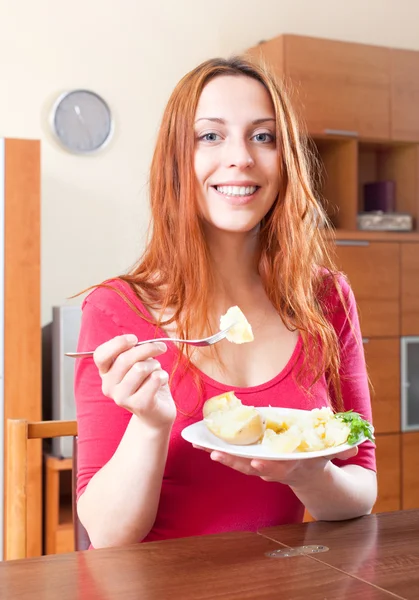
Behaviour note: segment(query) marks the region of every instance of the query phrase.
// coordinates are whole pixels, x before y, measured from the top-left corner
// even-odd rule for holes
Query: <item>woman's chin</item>
[[[215,231],[233,234],[241,234],[243,235],[251,233],[259,229],[260,221],[254,222],[245,222],[241,223],[233,222],[207,221],[207,226],[211,229]]]

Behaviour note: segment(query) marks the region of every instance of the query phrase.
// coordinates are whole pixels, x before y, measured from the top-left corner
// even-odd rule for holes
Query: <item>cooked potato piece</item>
[[[301,444],[302,437],[299,431],[291,427],[290,429],[282,433],[278,434],[271,429],[266,429],[262,442],[262,444],[268,448],[272,452],[276,454],[291,453],[295,451]]]
[[[205,424],[211,432],[219,438],[231,444],[238,445],[248,445],[258,442],[262,437],[265,430],[265,422],[262,416],[254,407],[241,405],[237,407],[226,410],[212,411],[204,420]]]
[[[226,339],[233,343],[240,344],[253,341],[254,338],[251,326],[243,313],[238,306],[233,306],[228,309],[225,315],[221,316],[220,321],[220,330],[224,330],[234,323],[236,324],[227,332]]]
[[[284,432],[289,429],[291,423],[290,423],[289,419],[284,416],[284,414],[277,413],[271,410],[266,413],[261,408],[261,411],[264,416],[266,423],[266,429],[272,430],[276,433],[280,433]]]
[[[350,430],[348,425],[335,417],[333,411],[328,407],[308,411],[291,415],[276,415],[273,410],[266,417],[266,430],[262,442],[271,451],[276,454],[298,452],[313,452],[340,445],[347,441]]]
[[[236,397],[234,391],[230,391],[211,398],[204,403],[203,408],[203,414],[204,418],[208,417],[210,413],[220,411],[225,411],[242,406],[240,399]]]
[[[325,424],[325,428],[324,443],[326,447],[330,447],[337,446],[346,442],[351,431],[349,426],[345,423],[337,419],[334,419]]]

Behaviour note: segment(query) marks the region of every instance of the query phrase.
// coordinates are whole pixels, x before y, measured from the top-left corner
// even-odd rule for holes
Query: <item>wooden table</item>
[[[322,552],[312,556],[316,561],[345,573],[358,580],[375,586],[393,594],[393,597],[414,600],[419,600],[419,510],[408,510],[395,512],[376,514],[354,520],[333,523],[317,522],[304,525],[295,525],[262,529],[260,533],[280,543],[285,548],[308,545],[321,544],[329,548],[328,552]]]
[[[128,547],[73,553],[0,563],[0,598],[18,600],[54,600],[58,597],[64,600],[112,600],[116,599],[177,600],[225,599],[234,600],[260,600],[278,598],[282,600],[338,600],[348,598],[354,600],[419,599],[419,510],[402,513],[369,516],[355,521],[336,523],[318,523],[270,528],[257,534],[240,532],[134,545]],[[310,546],[328,546],[328,551],[281,558],[297,545]]]

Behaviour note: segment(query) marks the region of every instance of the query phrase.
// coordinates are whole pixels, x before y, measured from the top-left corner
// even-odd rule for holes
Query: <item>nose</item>
[[[230,140],[228,144],[226,144],[225,149],[225,164],[229,167],[236,167],[240,169],[246,169],[254,165],[255,161],[245,140]]]

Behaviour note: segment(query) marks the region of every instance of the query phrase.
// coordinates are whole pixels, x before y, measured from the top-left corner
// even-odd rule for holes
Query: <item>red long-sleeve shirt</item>
[[[325,375],[316,383],[311,398],[299,387],[293,376],[300,368],[303,357],[303,345],[300,337],[293,353],[285,368],[271,380],[258,386],[243,388],[225,385],[201,373],[204,396],[200,397],[191,373],[175,375],[170,388],[177,405],[188,417],[179,412],[172,430],[157,516],[152,529],[144,541],[148,541],[237,530],[251,530],[279,524],[301,522],[305,508],[289,487],[278,483],[266,482],[257,477],[244,475],[211,460],[208,454],[194,448],[180,437],[181,429],[202,419],[202,405],[205,400],[228,390],[233,390],[244,404],[256,406],[273,406],[306,409],[328,405],[328,393]],[[75,372],[75,392],[78,426],[78,497],[82,494],[90,479],[113,455],[132,415],[102,394],[100,377],[92,358],[77,360]],[[342,278],[341,283],[352,327],[336,292],[332,291],[329,301],[331,320],[339,336],[341,351],[342,390],[345,410],[353,409],[371,421],[371,408],[364,356],[355,301],[348,284]],[[82,322],[78,350],[90,350],[117,335],[133,333],[141,340],[156,337],[156,328],[143,319],[113,290],[98,287],[84,300]],[[375,454],[373,444],[367,441],[360,445],[357,456],[347,461],[334,460],[335,464],[356,464],[375,471]],[[118,279],[107,283],[124,292],[142,314],[150,315],[129,287]],[[178,351],[174,343],[167,343],[168,351],[158,358],[164,370],[171,373]]]

